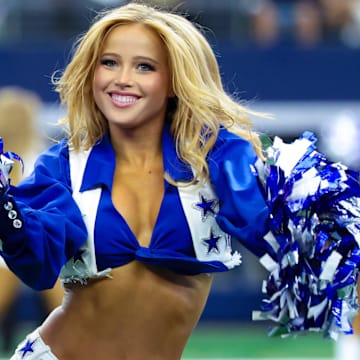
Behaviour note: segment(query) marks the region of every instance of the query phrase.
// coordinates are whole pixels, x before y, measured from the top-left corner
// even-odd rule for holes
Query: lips
[[[115,105],[122,106],[128,106],[134,104],[139,98],[138,96],[132,95],[124,95],[116,94],[112,93],[111,96],[112,101]]]

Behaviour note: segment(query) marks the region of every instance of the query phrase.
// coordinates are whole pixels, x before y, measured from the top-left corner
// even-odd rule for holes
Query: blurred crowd
[[[281,0],[254,0],[250,15],[250,35],[255,43],[261,46],[271,46],[277,43],[291,41],[296,44],[303,47],[312,47],[321,44],[341,44],[353,48],[360,47],[360,0],[295,0],[291,1]]]
[[[293,45],[307,48],[322,45],[341,45],[352,48],[360,48],[360,0],[143,0],[148,3],[156,4],[188,14],[190,18],[209,29],[216,39],[228,40],[235,46],[257,46],[261,48],[267,48],[282,45]],[[6,42],[46,40],[66,40],[72,38],[87,27],[94,12],[107,7],[114,7],[132,1],[116,0],[39,0],[35,2],[31,0],[0,0],[0,42]]]

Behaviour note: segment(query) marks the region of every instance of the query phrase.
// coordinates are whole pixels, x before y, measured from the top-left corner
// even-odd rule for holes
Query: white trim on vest
[[[219,261],[225,265],[229,270],[241,264],[241,255],[236,251],[232,251],[230,235],[221,230],[216,221],[215,217],[218,211],[219,201],[209,182],[207,182],[198,189],[196,185],[184,186],[178,188],[182,205],[190,230],[196,257],[200,261]]]
[[[78,282],[85,283],[88,278],[105,277],[110,275],[111,267],[99,272],[96,263],[96,258],[94,240],[94,230],[98,206],[101,193],[101,188],[80,192],[84,172],[91,149],[90,150],[79,152],[69,150],[69,157],[70,175],[73,192],[73,197],[80,209],[88,232],[88,237],[85,243],[80,248],[77,254],[64,265],[60,273],[60,277],[64,283],[73,282]]]

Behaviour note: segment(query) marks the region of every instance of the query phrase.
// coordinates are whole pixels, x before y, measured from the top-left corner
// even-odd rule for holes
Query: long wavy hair
[[[115,27],[126,24],[140,23],[151,29],[160,37],[167,51],[172,89],[175,96],[169,100],[168,120],[179,158],[194,169],[195,177],[193,181],[202,183],[209,177],[209,171],[206,159],[216,140],[220,127],[224,127],[250,141],[253,145],[257,154],[261,156],[260,142],[258,136],[252,129],[251,116],[263,116],[242,105],[225,91],[222,84],[219,68],[214,52],[200,27],[181,15],[138,3],[133,3],[99,13],[89,30],[74,44],[74,52],[71,60],[60,77],[53,77],[53,82],[63,104],[67,110],[67,114],[60,122],[66,125],[69,131],[69,140],[75,150],[91,148],[108,130],[108,121],[97,107],[92,92],[92,84],[95,68],[101,53],[104,40]]]

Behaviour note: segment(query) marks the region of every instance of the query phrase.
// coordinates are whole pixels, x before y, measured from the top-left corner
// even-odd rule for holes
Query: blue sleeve
[[[216,218],[218,224],[223,230],[239,240],[246,248],[259,257],[263,255],[268,250],[268,246],[263,237],[268,230],[269,209],[264,198],[263,189],[258,179],[253,170],[253,165],[257,158],[256,154],[251,144],[245,140],[225,130],[221,130],[214,149],[210,155],[209,160],[209,167],[211,180],[220,203],[220,208]]]
[[[2,247],[1,253],[10,269],[25,283],[36,290],[40,290],[53,287],[58,277],[60,271],[65,262],[76,253],[77,249],[86,241],[87,231],[79,209],[72,196],[69,171],[68,150],[65,142],[54,146],[39,156],[35,164],[33,173],[16,187],[11,187],[9,193],[0,203],[0,236]]]

